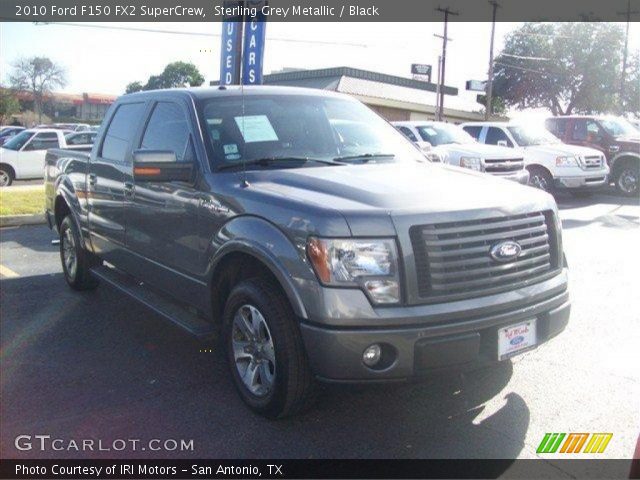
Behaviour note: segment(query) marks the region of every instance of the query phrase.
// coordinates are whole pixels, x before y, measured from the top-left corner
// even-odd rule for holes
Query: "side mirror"
[[[431,143],[427,141],[418,141],[414,143],[422,150],[425,151],[430,151],[432,147]]]
[[[148,181],[161,182],[182,181],[187,182],[192,180],[193,166],[193,162],[178,162],[174,151],[145,150],[136,150],[133,155],[133,164],[134,180],[140,182]]]
[[[508,144],[506,140],[498,140],[497,142],[497,146],[506,147],[508,147]]]

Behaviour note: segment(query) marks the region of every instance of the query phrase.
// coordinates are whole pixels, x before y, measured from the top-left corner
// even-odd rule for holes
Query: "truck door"
[[[42,178],[44,175],[44,162],[46,154],[46,150],[50,148],[60,148],[59,141],[57,132],[40,132],[35,134],[19,153],[17,165],[18,169],[17,173],[19,178]]]
[[[132,182],[132,144],[142,126],[142,120],[146,105],[143,101],[136,103],[123,103],[117,106],[106,129],[102,140],[90,162],[87,183],[88,216],[91,240],[94,248],[106,260],[118,267],[126,269],[127,253],[124,248],[125,234],[125,182]]]
[[[187,104],[181,99],[169,99],[156,102],[153,106],[145,128],[136,147],[136,153],[153,152],[173,152],[178,163],[192,164],[192,181],[178,181],[156,180],[152,178],[136,179],[132,198],[127,203],[126,245],[137,257],[134,275],[149,284],[166,291],[181,299],[193,299],[195,291],[203,285],[195,279],[203,273],[202,256],[204,252],[199,236],[198,223],[198,213],[200,206],[200,194],[195,183],[199,169],[194,147],[194,134]]]

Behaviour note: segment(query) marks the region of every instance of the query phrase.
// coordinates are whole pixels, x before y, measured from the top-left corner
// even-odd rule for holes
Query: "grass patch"
[[[8,216],[26,214],[36,214],[44,212],[45,197],[44,192],[44,185],[42,188],[32,189],[14,189],[14,187],[6,187],[0,189],[0,216]]]

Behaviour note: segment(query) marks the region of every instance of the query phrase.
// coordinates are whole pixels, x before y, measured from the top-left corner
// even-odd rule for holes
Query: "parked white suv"
[[[31,129],[20,132],[0,147],[0,187],[10,186],[15,180],[44,178],[44,165],[47,148],[67,148],[64,131],[53,129]],[[90,149],[90,145],[76,147]]]
[[[474,122],[462,124],[462,128],[481,143],[515,148],[524,155],[524,163],[530,174],[530,185],[550,192],[556,189],[568,189],[573,192],[582,192],[606,184],[609,171],[604,155],[600,151],[590,148],[565,144],[542,126],[500,122]]]
[[[408,121],[406,122],[391,122],[395,127],[424,151],[430,160],[471,169],[518,182],[527,185],[529,178],[528,172],[524,167],[523,155],[514,155],[513,150],[500,146],[484,145],[479,143],[462,129],[455,125],[442,122],[424,121]]]

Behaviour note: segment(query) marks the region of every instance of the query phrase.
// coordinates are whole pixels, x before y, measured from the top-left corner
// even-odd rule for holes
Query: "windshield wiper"
[[[351,155],[336,157],[332,160],[335,162],[348,162],[352,160],[360,161],[363,163],[368,163],[371,159],[376,158],[394,158],[396,154],[390,153],[365,153],[363,154],[355,155]]]
[[[306,157],[266,157],[230,164],[225,164],[218,167],[218,170],[227,170],[237,168],[243,168],[247,166],[251,166],[256,165],[264,167],[272,166],[279,163],[286,165],[287,162],[296,163],[296,162],[301,163],[315,162],[330,165],[342,165],[342,164],[332,160],[317,159]]]

